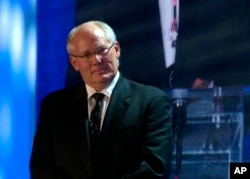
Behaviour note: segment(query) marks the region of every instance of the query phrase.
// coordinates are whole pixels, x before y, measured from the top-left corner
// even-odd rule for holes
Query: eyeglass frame
[[[75,58],[79,58],[82,59],[87,62],[89,62],[91,58],[94,54],[99,56],[100,57],[104,57],[108,55],[110,51],[110,49],[114,46],[115,42],[114,42],[108,47],[100,47],[96,49],[91,52],[86,53],[82,55],[75,55],[71,54],[69,55]],[[103,53],[105,54],[100,54]]]

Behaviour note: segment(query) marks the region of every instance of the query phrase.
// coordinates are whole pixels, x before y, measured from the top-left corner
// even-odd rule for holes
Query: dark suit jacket
[[[87,95],[86,90],[84,85],[76,86],[52,93],[45,98],[42,103],[37,129],[34,140],[30,163],[31,179],[47,179],[54,178],[65,179],[107,179],[130,178],[165,178],[170,172],[172,148],[172,131],[169,113],[169,106],[167,98],[162,91],[154,87],[146,86],[126,80],[121,76],[116,86],[113,91],[111,98],[105,117],[100,136],[99,150],[97,156],[97,161],[95,165],[91,165],[89,150],[88,128]]]

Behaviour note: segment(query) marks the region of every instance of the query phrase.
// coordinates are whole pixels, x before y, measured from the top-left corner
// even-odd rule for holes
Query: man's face
[[[118,42],[110,42],[106,39],[105,34],[102,30],[95,26],[90,26],[79,30],[73,38],[73,51],[70,57],[70,61],[75,70],[80,72],[81,76],[85,83],[99,91],[108,86],[115,76],[118,70],[119,63],[118,59],[120,55],[120,46]]]

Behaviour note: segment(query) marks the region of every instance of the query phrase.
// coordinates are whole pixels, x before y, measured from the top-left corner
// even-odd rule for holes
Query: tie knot
[[[96,93],[91,96],[95,99],[96,102],[102,101],[102,100],[104,96],[104,94],[100,93]]]

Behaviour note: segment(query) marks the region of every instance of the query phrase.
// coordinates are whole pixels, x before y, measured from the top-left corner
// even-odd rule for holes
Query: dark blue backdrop
[[[51,0],[41,0],[37,2],[37,28],[38,40],[37,69],[37,112],[39,111],[40,103],[42,98],[50,92],[57,90],[65,86],[65,77],[68,64],[68,58],[66,50],[66,42],[67,34],[75,24],[75,1],[73,0],[49,1]]]

